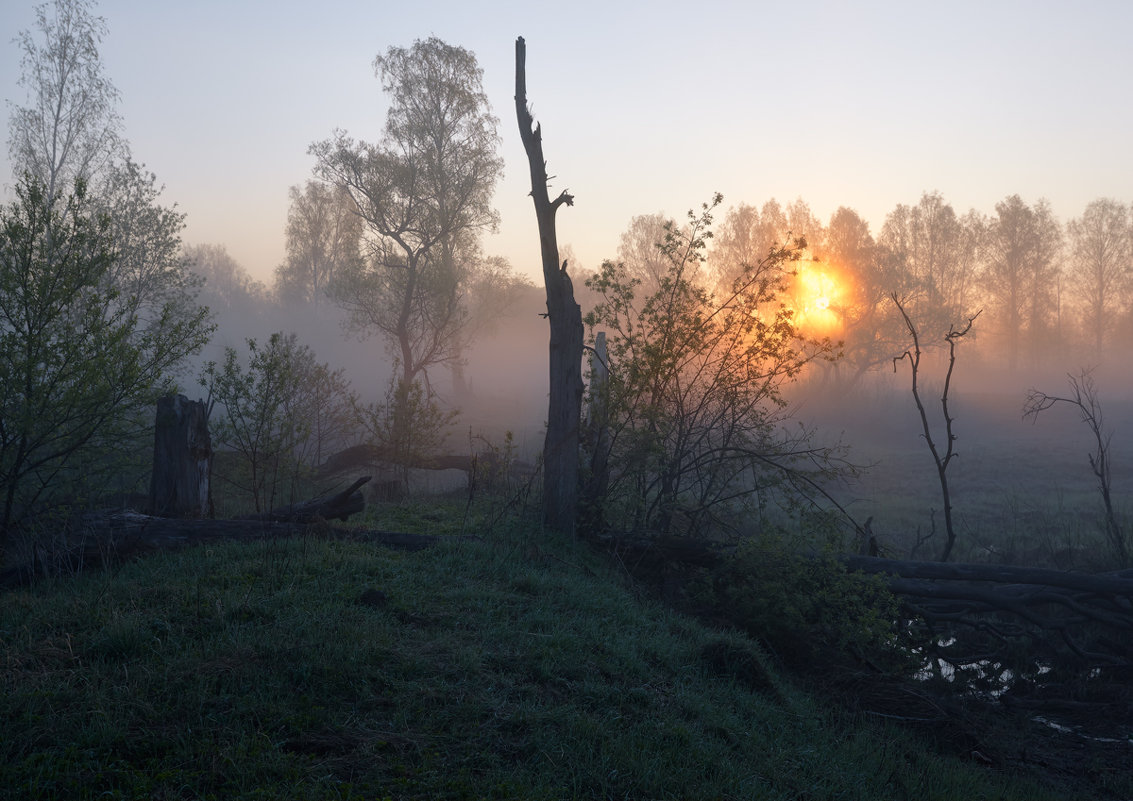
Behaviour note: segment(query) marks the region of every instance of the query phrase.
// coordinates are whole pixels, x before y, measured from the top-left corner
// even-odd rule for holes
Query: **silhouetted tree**
[[[561,262],[554,217],[559,207],[573,204],[573,196],[564,189],[553,202],[549,197],[546,164],[542,150],[541,127],[535,124],[527,105],[526,84],[526,51],[524,38],[518,37],[515,46],[515,105],[518,125],[528,159],[532,190],[531,194],[536,212],[550,332],[549,353],[549,398],[547,427],[543,455],[544,483],[544,523],[553,529],[574,534],[577,520],[579,484],[579,450],[581,431],[583,328],[581,310],[576,300],[566,261]]]
[[[955,448],[956,437],[953,432],[953,421],[949,408],[949,397],[956,360],[956,349],[959,341],[970,332],[979,312],[969,318],[963,328],[950,327],[944,337],[949,349],[949,359],[941,396],[941,409],[945,428],[944,435],[945,446],[942,454],[933,436],[927,413],[920,395],[919,383],[922,351],[920,337],[917,327],[906,311],[902,300],[895,293],[889,296],[903,318],[912,341],[912,347],[893,359],[894,371],[901,360],[908,359],[911,373],[911,390],[922,424],[923,435],[934,461],[942,494],[946,535],[946,541],[941,553],[940,561],[948,561],[954,548],[956,537],[952,514],[952,498],[947,476],[947,470],[956,453]]]
[[[1072,394],[1068,397],[1050,395],[1032,388],[1028,390],[1023,415],[1037,421],[1038,415],[1057,404],[1064,403],[1077,408],[1083,422],[1088,426],[1095,441],[1095,450],[1088,458],[1091,469],[1097,479],[1104,506],[1104,530],[1106,539],[1120,567],[1127,567],[1130,559],[1125,529],[1119,524],[1112,498],[1111,440],[1113,435],[1105,426],[1101,404],[1091,370],[1085,369],[1078,375],[1067,375]]]
[[[690,212],[688,225],[669,224],[659,251],[667,267],[654,291],[636,297],[641,281],[620,264],[607,261],[587,285],[603,298],[585,320],[590,329],[607,333],[609,360],[604,413],[608,420],[609,480],[605,518],[625,531],[692,534],[751,520],[773,498],[822,495],[818,478],[832,468],[832,450],[813,446],[806,431],[788,431],[784,425],[791,416],[781,392],[807,363],[832,354],[830,343],[809,340],[793,325],[793,311],[778,300],[793,276],[793,266],[802,250],[801,241],[773,251],[738,275],[727,291],[709,292],[701,272],[717,198],[698,213]]]

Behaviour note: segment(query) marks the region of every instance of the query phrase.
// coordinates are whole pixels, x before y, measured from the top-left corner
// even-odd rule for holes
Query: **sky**
[[[101,0],[96,9],[110,27],[100,49],[105,73],[122,94],[119,109],[133,154],[165,185],[163,200],[186,214],[186,244],[221,244],[255,277],[268,283],[283,254],[289,188],[311,177],[310,144],[341,128],[359,140],[379,141],[388,107],[372,68],[375,55],[432,35],[475,52],[484,73],[484,88],[498,120],[506,175],[495,190],[501,228],[483,243],[487,254],[505,256],[519,273],[540,276],[538,240],[527,164],[514,113],[515,38],[527,39],[527,97],[541,126],[553,197],[568,188],[576,206],[558,211],[558,236],[587,271],[616,254],[619,237],[634,216],[660,212],[678,218],[721,191],[725,206],[804,199],[822,221],[843,205],[858,211],[875,234],[896,204],[916,204],[924,192],[937,191],[958,211],[993,213],[996,202],[1016,193],[1029,203],[1046,197],[1062,222],[1078,216],[1094,198],[1133,200],[1132,4],[1126,0],[1032,0],[716,2],[441,2],[229,0]],[[0,86],[5,142],[11,105],[24,103],[16,31],[33,28],[35,1],[3,0],[0,11]],[[5,146],[0,165],[0,194],[12,196],[12,173]]]

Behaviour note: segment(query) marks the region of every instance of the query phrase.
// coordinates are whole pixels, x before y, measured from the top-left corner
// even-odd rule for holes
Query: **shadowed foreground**
[[[969,761],[936,756],[904,732],[821,706],[768,668],[762,652],[743,636],[715,631],[637,597],[582,546],[524,534],[486,540],[454,539],[420,551],[396,551],[365,542],[308,537],[210,545],[153,555],[108,572],[50,581],[4,595],[0,616],[0,657],[4,666],[0,710],[0,798],[769,798],[1068,798],[1066,787],[1045,794],[1033,784]]]

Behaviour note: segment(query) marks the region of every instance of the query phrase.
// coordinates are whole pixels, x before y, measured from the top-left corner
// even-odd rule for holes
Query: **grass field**
[[[955,560],[1051,565],[1086,570],[1111,567],[1101,531],[1102,500],[1088,458],[1096,443],[1074,409],[1066,406],[1050,409],[1033,422],[1022,419],[1023,391],[1009,393],[956,392],[951,400],[956,455],[947,469],[957,536]],[[893,557],[908,558],[919,537],[927,537],[935,521],[937,534],[917,549],[917,558],[937,558],[944,541],[943,503],[935,464],[925,442],[918,413],[909,392],[896,386],[839,406],[831,403],[803,407],[799,414],[815,422],[827,441],[838,437],[850,447],[850,458],[867,469],[836,492],[858,521],[873,516],[873,529]],[[1115,433],[1110,445],[1117,512],[1130,520],[1133,484],[1133,405],[1115,400],[1107,405],[1106,424]],[[937,386],[921,388],[935,442],[943,455],[946,443]],[[1055,384],[1050,388],[1057,393],[1065,387]]]
[[[475,538],[448,537],[432,549],[406,554],[359,542],[306,538],[160,553],[109,572],[54,580],[0,599],[0,799],[869,799],[1050,799],[1076,797],[1064,787],[1046,789],[970,757],[937,755],[927,743],[878,719],[855,717],[798,689],[744,636],[703,626],[647,599],[584,547],[519,525]],[[443,508],[399,509],[370,523],[440,533],[458,528]]]

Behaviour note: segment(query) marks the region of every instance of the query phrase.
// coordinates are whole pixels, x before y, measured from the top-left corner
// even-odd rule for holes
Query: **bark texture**
[[[201,518],[210,516],[209,480],[212,452],[206,403],[199,401],[191,401],[182,395],[170,395],[158,399],[155,424],[153,467],[149,498],[149,509],[154,516],[185,518]]]

